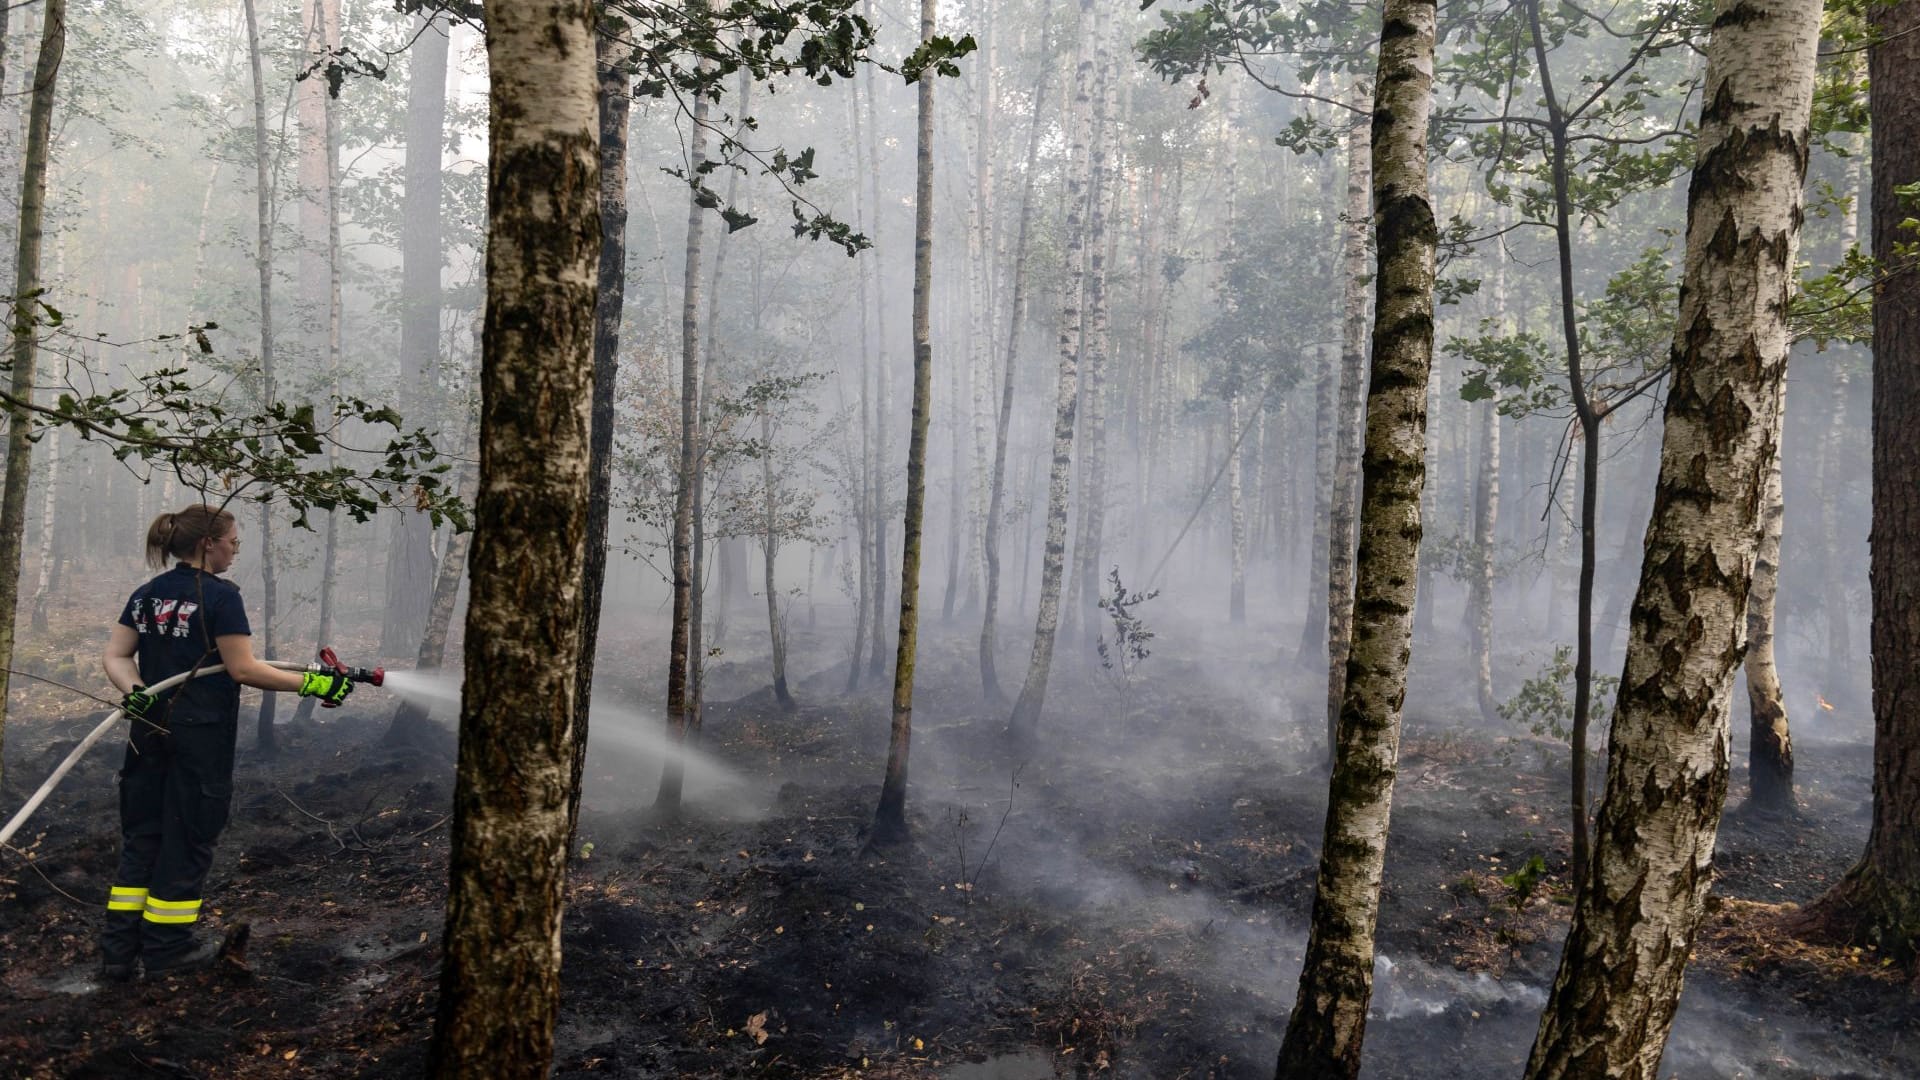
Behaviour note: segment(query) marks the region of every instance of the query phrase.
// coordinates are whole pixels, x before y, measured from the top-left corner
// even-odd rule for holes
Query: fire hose
[[[85,754],[111,731],[124,715],[124,709],[116,708],[83,738],[25,803],[0,829],[0,846],[5,846]],[[363,669],[349,668],[341,664],[331,648],[320,650],[318,661],[308,663],[289,661],[262,661],[266,666],[286,671],[333,671],[346,675],[355,681],[381,685],[385,676],[384,668]],[[194,669],[160,681],[145,689],[156,694],[194,678],[225,672],[224,665],[217,664]]]

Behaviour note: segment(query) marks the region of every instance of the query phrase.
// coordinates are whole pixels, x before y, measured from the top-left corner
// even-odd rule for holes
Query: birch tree
[[[1716,7],[1689,195],[1685,266],[1672,347],[1657,493],[1648,531],[1609,749],[1605,796],[1596,821],[1594,848],[1526,1072],[1530,1080],[1569,1077],[1654,1077],[1665,1045],[1710,883],[1714,840],[1727,785],[1732,671],[1742,649],[1762,492],[1778,446],[1776,418],[1788,347],[1787,308],[1793,290],[1821,9],[1819,0],[1725,0]]]
[[[1059,359],[1048,491],[1048,505],[1036,627],[1028,673],[1010,718],[1009,732],[1016,743],[1028,741],[1035,735],[1045,698],[1060,615],[1060,598],[1065,557],[1068,506],[1072,474],[1073,442],[1078,403],[1080,346],[1083,323],[1080,290],[1085,268],[1085,165],[1087,157],[1087,117],[1094,59],[1085,46],[1085,30],[1092,25],[1094,0],[1080,0],[1081,32],[1075,69],[1073,103],[1068,119],[1070,152],[1066,184],[1065,271],[1058,339]]]
[[[918,91],[912,334],[914,353],[914,380],[908,454],[900,603],[889,746],[883,787],[870,836],[871,845],[897,845],[911,838],[904,814],[909,759],[918,622],[919,579],[926,484],[925,469],[930,415],[933,354],[930,331],[933,245],[933,201],[934,79],[931,71],[919,72]],[[936,0],[920,0],[920,36],[922,50],[932,45],[935,34]]]
[[[488,5],[486,32],[490,85],[486,323],[481,378],[481,473],[472,564],[442,977],[429,1074],[442,1080],[483,1075],[531,1080],[550,1071],[559,998],[560,928],[574,770],[576,686],[585,557],[596,269],[601,243],[597,86],[592,5],[585,0],[511,0]]]
[[[1337,728],[1328,809],[1303,972],[1279,1057],[1276,1078],[1357,1077],[1372,986],[1374,945],[1411,637],[1424,484],[1427,384],[1432,364],[1434,284],[1437,233],[1428,191],[1428,122],[1432,106],[1436,13],[1434,0],[1386,0],[1372,107],[1372,197],[1377,287],[1353,606],[1355,619]]]

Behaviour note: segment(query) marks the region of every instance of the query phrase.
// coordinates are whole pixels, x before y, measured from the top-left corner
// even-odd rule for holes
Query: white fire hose
[[[125,710],[116,708],[77,745],[17,812],[0,829],[0,846],[6,845],[84,755],[121,720]],[[192,678],[225,672],[224,665],[216,664],[188,671],[161,681],[145,689],[151,693],[167,690]],[[303,662],[263,660],[266,666],[282,670],[295,671],[316,670],[318,665]]]

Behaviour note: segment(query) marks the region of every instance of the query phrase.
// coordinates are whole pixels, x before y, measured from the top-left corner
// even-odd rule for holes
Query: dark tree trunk
[[[20,220],[15,263],[16,295],[13,300],[12,365],[9,392],[20,405],[31,403],[37,365],[37,310],[45,194],[56,80],[65,46],[65,0],[47,0],[29,110],[28,134],[20,193]],[[15,647],[14,631],[18,604],[20,563],[31,452],[29,414],[18,406],[9,410],[4,492],[0,497],[0,737],[4,734],[7,693]]]
[[[1871,9],[1879,41],[1869,57],[1874,155],[1872,173],[1872,249],[1887,271],[1873,305],[1872,436],[1871,646],[1875,732],[1872,823],[1865,853],[1846,878],[1814,907],[1809,916],[1846,939],[1873,945],[1883,954],[1910,964],[1920,957],[1920,583],[1913,571],[1920,562],[1920,443],[1911,436],[1920,417],[1920,274],[1909,251],[1912,235],[1902,224],[1911,214],[1900,191],[1920,181],[1920,1],[1904,0],[1894,6]]]
[[[632,99],[627,50],[605,34],[597,35],[600,242],[594,324],[591,413],[588,471],[589,480],[579,656],[576,669],[576,725],[568,837],[577,825],[586,753],[597,645],[606,572],[612,486],[611,468],[615,417],[614,404],[625,287],[627,201],[626,196],[628,127]]]

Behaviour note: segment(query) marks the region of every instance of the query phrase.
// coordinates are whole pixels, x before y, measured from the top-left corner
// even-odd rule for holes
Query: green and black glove
[[[353,682],[345,673],[330,671],[308,671],[303,674],[303,680],[299,692],[301,696],[318,697],[323,707],[330,708],[339,706],[353,689]]]
[[[148,691],[142,686],[137,685],[122,698],[121,709],[126,716],[133,719],[146,719],[147,713],[157,702],[158,696]]]

